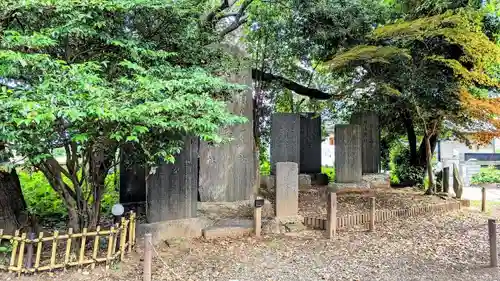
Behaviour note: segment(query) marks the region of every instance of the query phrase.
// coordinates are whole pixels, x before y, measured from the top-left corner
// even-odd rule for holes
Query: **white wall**
[[[321,158],[322,166],[332,167],[334,166],[335,154],[335,146],[330,144],[328,140],[328,139],[321,143],[321,154],[322,154]]]

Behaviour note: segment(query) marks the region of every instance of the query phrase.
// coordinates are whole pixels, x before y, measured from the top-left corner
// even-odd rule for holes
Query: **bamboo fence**
[[[116,261],[123,260],[125,253],[130,252],[135,243],[136,233],[135,234],[136,218],[135,213],[131,212],[128,218],[122,218],[120,223],[115,224],[110,229],[101,230],[99,225],[95,231],[88,232],[87,228],[83,228],[82,233],[73,233],[73,229],[70,228],[66,234],[60,235],[58,231],[54,231],[51,236],[46,237],[41,231],[36,239],[32,233],[28,238],[26,233],[21,233],[17,230],[14,235],[4,235],[0,228],[0,244],[6,240],[10,241],[12,247],[12,251],[10,255],[10,263],[7,265],[0,264],[0,270],[20,273],[34,273],[59,269],[65,269],[69,267],[89,265],[93,268],[99,263],[105,263],[107,270],[111,263]],[[50,250],[50,259],[47,258],[47,250]],[[87,243],[92,245],[90,249],[87,247]],[[104,246],[101,245],[104,240],[106,242]]]
[[[374,216],[375,222],[386,222],[398,218],[414,217],[430,213],[441,214],[452,211],[459,210],[464,203],[458,202],[446,202],[448,203],[426,205],[424,206],[416,206],[404,209],[384,210],[376,210]],[[337,217],[336,226],[337,229],[343,229],[360,225],[367,225],[370,221],[370,211],[366,212],[340,216]],[[313,229],[323,230],[327,230],[327,220],[323,218],[308,217],[304,217],[304,225]]]

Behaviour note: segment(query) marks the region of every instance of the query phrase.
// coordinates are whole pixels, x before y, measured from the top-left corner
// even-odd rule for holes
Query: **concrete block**
[[[203,229],[202,233],[204,238],[209,239],[223,238],[234,237],[238,237],[248,235],[253,232],[253,220],[240,220],[226,219],[228,220],[219,221],[216,225]]]
[[[172,220],[153,223],[145,224],[139,224],[137,227],[137,233],[138,237],[143,237],[143,235],[147,233],[151,233],[153,237],[153,243],[158,243],[165,240],[169,239],[178,238],[194,238],[201,237],[203,229],[213,225],[213,221],[209,220],[205,218],[189,218],[191,219]]]

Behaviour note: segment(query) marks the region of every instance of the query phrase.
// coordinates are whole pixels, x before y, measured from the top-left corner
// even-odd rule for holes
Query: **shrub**
[[[260,162],[260,171],[261,175],[270,175],[271,170],[271,166],[269,161],[265,160]]]
[[[482,168],[481,169],[479,173],[474,175],[471,180],[471,183],[475,184],[492,183],[500,183],[500,170],[497,170],[495,167],[491,166],[492,167]]]
[[[60,197],[52,188],[45,177],[42,172],[34,172],[32,173],[22,170],[18,173],[23,193],[29,212],[37,216],[42,222],[46,221],[63,220],[67,219],[67,211]],[[109,214],[112,206],[118,202],[119,196],[117,189],[116,190],[115,174],[111,173],[106,178],[106,189],[102,199],[101,209],[104,215]]]
[[[335,168],[333,167],[321,167],[321,173],[326,174],[328,176],[329,180],[329,182],[334,182],[335,178]]]
[[[390,161],[391,181],[393,183],[416,182],[420,183],[424,182],[424,172],[422,168],[412,166],[410,162],[410,151],[408,146],[399,142],[391,148],[390,155],[391,163]]]

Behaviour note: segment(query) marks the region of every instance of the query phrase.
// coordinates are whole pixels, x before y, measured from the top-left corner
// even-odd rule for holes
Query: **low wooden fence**
[[[456,202],[449,202],[441,204],[437,204],[422,206],[417,206],[403,209],[387,210],[375,210],[374,219],[375,222],[385,222],[397,218],[413,217],[430,213],[443,213],[460,209],[465,203],[454,201]],[[369,225],[372,212],[368,211],[366,212],[340,216],[336,217],[336,229],[344,229],[355,226],[364,225]],[[327,230],[328,226],[328,219],[309,217],[304,217],[304,225],[312,229]]]
[[[27,234],[16,231],[14,235],[9,235],[3,234],[3,230],[0,230],[0,246],[2,241],[9,240],[12,247],[8,266],[0,264],[0,270],[8,270],[9,272],[26,273],[34,273],[77,266],[90,265],[93,269],[97,263],[105,263],[107,269],[113,261],[122,260],[126,252],[130,252],[135,243],[135,235],[136,217],[134,213],[130,213],[127,219],[122,217],[121,222],[114,225],[109,229],[105,230],[101,230],[99,226],[92,232],[88,232],[85,227],[81,233],[76,233],[70,228],[67,233],[61,235],[57,230],[50,236],[46,238],[43,232],[39,233],[38,238],[34,238],[34,234],[30,234],[31,237],[27,237]],[[46,252],[50,249],[50,256]],[[87,244],[92,244],[89,248]]]

